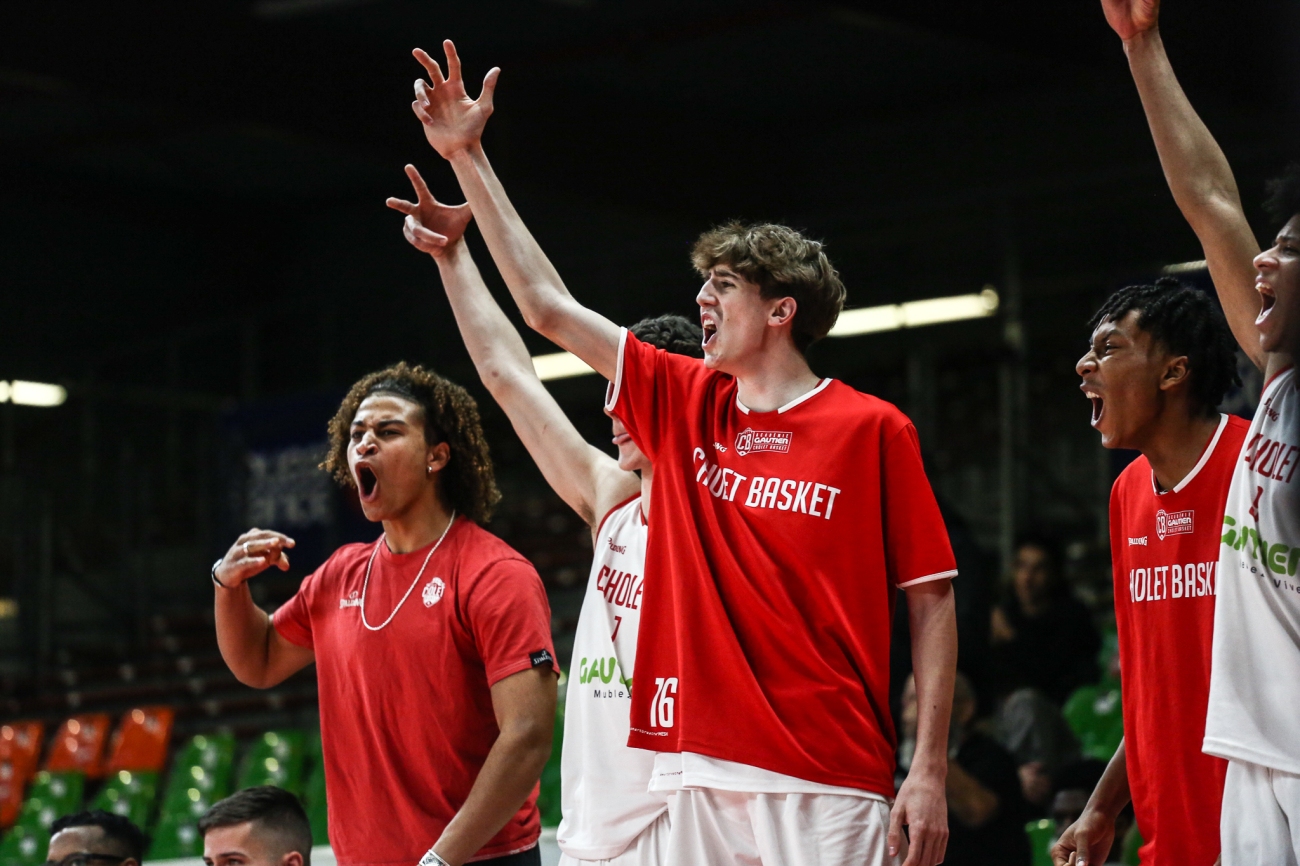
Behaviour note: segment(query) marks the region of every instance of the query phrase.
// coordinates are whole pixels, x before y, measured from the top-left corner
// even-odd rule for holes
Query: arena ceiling
[[[428,149],[407,105],[417,68],[409,49],[454,37],[474,81],[492,64],[504,68],[487,147],[527,219],[580,297],[622,321],[672,308],[689,312],[695,284],[684,251],[705,225],[731,216],[791,221],[827,239],[857,305],[969,290],[1005,278],[1009,255],[1019,262],[1031,317],[1040,308],[1046,331],[1059,293],[1108,290],[1116,280],[1199,252],[1168,198],[1121,51],[1096,2],[917,0],[911,3],[556,0],[214,0],[98,3],[49,0],[0,9],[0,377],[161,387],[211,397],[272,395],[332,384],[399,356],[455,367],[464,359],[430,265],[406,247],[383,197],[405,192],[402,164],[415,161],[443,196],[458,200],[451,174]],[[1300,151],[1300,7],[1286,0],[1168,0],[1164,10],[1165,40],[1185,86],[1229,153],[1254,215],[1262,179]]]

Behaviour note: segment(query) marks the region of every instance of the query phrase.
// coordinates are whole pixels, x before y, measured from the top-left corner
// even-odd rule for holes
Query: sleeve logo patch
[[[553,663],[553,656],[546,648],[533,652],[529,654],[530,663],[534,667]]]
[[[738,434],[735,443],[735,451],[740,456],[758,452],[774,452],[785,453],[789,452],[792,436],[792,432],[774,431],[755,431],[750,428],[746,428]]]

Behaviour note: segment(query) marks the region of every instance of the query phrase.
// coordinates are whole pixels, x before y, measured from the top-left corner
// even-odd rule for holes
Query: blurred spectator
[[[1051,816],[1055,824],[1054,841],[1063,831],[1077,821],[1106,768],[1106,762],[1093,759],[1083,759],[1060,768],[1057,774],[1051,808]],[[1110,864],[1123,863],[1122,856],[1126,838],[1136,821],[1131,803],[1117,817],[1114,841],[1105,863]]]
[[[148,838],[142,830],[125,817],[100,810],[93,810],[56,819],[51,826],[51,835],[46,862],[60,866],[140,866]]]
[[[198,827],[204,838],[204,861],[211,866],[309,866],[312,843],[310,825],[302,805],[294,794],[274,786],[258,786],[243,790],[214,804],[200,819]]]
[[[968,678],[957,673],[949,735],[949,765],[946,787],[950,835],[944,863],[953,866],[1027,866],[1030,861],[1029,843],[1023,828],[1028,814],[1021,796],[1014,758],[993,739],[970,728],[977,709],[975,696]],[[903,738],[899,748],[899,785],[905,776],[914,752],[917,722],[917,704],[914,680],[910,675],[904,683],[901,711]]]
[[[1058,769],[1079,758],[1079,743],[1059,708],[1039,691],[1027,688],[1015,691],[1004,700],[994,721],[994,733],[1000,744],[1013,755],[1017,764],[1022,793],[1026,801],[1036,808],[1036,814],[1045,814],[1054,787],[1052,777]]]
[[[1059,706],[1075,688],[1096,682],[1098,675],[1096,661],[1100,640],[1088,609],[1072,595],[1061,573],[1061,558],[1056,544],[1044,536],[1023,536],[1017,546],[1010,587],[1001,603],[993,609],[990,622],[992,668],[998,679],[998,694],[1005,695],[1024,687],[1036,689]]]

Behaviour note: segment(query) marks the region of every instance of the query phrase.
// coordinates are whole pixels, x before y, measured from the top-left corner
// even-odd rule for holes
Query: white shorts
[[[670,831],[666,866],[894,866],[902,860],[887,856],[889,806],[882,799],[832,794],[779,794],[745,793],[693,787],[669,794]]]
[[[669,815],[666,811],[658,817],[655,822],[644,829],[628,846],[624,851],[614,858],[602,860],[580,860],[561,853],[559,866],[587,866],[592,863],[601,866],[663,866],[666,860],[667,844],[669,836]]]
[[[1271,866],[1300,866],[1300,776],[1243,761],[1230,760],[1226,774],[1221,815],[1222,866],[1257,866],[1262,863]]]

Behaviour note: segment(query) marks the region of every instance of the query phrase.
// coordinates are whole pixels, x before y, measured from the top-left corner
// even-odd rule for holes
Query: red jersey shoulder
[[[906,414],[895,405],[874,395],[860,391],[838,380],[832,380],[821,400],[814,404],[820,413],[833,418],[838,429],[845,424],[878,429],[882,440],[886,442],[899,432],[913,424]]]
[[[304,581],[304,586],[312,581],[315,589],[327,588],[342,581],[347,571],[359,563],[364,563],[373,553],[376,541],[369,542],[356,542],[343,545],[337,549],[310,575]]]
[[[472,578],[499,564],[514,563],[522,566],[535,574],[537,570],[529,560],[501,539],[472,521],[463,518],[463,524],[458,533],[458,565],[464,578]]]

